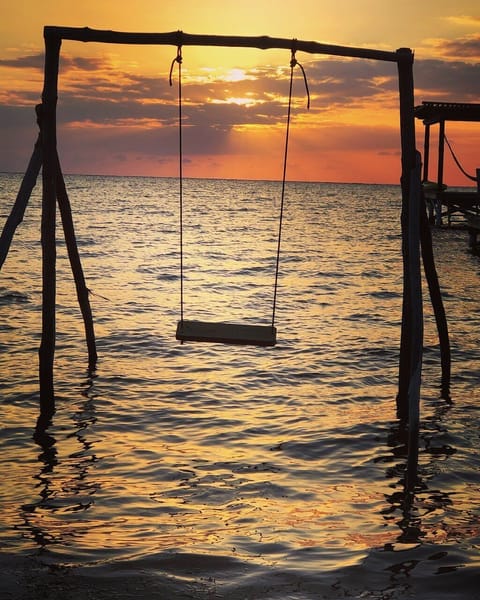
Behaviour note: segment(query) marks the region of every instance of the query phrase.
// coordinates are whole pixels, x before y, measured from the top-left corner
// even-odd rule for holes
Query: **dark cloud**
[[[480,34],[477,34],[453,40],[443,40],[436,44],[436,47],[446,59],[451,58],[455,59],[464,58],[469,58],[478,61],[480,60]]]
[[[110,126],[127,122],[131,123],[138,121],[139,125],[147,119],[165,125],[176,123],[178,110],[175,105],[145,104],[134,99],[123,99],[119,101],[107,96],[100,98],[84,98],[66,94],[60,99],[57,112],[59,124],[88,122],[93,124]]]
[[[381,61],[372,61],[356,59],[348,60],[342,60],[334,59],[332,60],[323,60],[310,63],[306,68],[310,80],[319,83],[331,80],[336,80],[341,82],[362,83],[368,86],[375,86],[374,82],[380,78],[388,80],[396,80],[396,69],[395,64]]]
[[[106,62],[101,58],[71,57],[61,57],[60,67],[65,71],[72,70],[76,70],[95,71],[104,67]],[[110,65],[107,66],[110,68]]]
[[[2,142],[0,145],[0,171],[15,172],[22,172],[25,170],[32,152],[34,144],[38,136],[38,129],[36,125],[36,117],[34,107],[0,105],[0,126],[2,133]]]
[[[361,152],[376,152],[379,154],[398,154],[400,145],[400,134],[398,128],[373,121],[370,125],[350,123],[346,126],[343,124],[329,124],[321,127],[318,131],[318,137],[311,142],[311,151],[324,152],[334,152],[349,149]]]
[[[31,55],[9,59],[0,59],[0,66],[7,67],[23,69],[38,69],[43,70],[44,64],[44,54],[42,53],[40,54]]]
[[[2,133],[5,135],[0,146],[5,146],[14,141],[9,136],[15,131],[28,128],[33,130],[36,126],[36,115],[34,106],[17,106],[1,105],[0,103],[0,120]]]
[[[66,55],[61,55],[60,62],[60,68],[61,72],[65,73],[72,70],[95,71],[106,66],[110,67],[103,59],[99,58],[73,57]],[[0,66],[21,69],[34,69],[43,71],[44,67],[44,53],[30,55],[8,59],[0,59]]]
[[[137,155],[158,160],[162,157],[171,156],[178,153],[179,136],[177,126],[140,128],[133,126],[100,127],[86,123],[81,127],[73,128],[59,124],[58,135],[58,142],[60,147],[69,152],[72,148],[82,149],[82,153],[89,153],[89,148],[96,153],[113,154],[120,152]],[[218,154],[228,154],[228,136],[225,131],[201,122],[184,128],[183,140],[185,155]]]
[[[459,61],[444,61],[437,59],[430,59],[426,60],[416,60],[414,66],[414,74],[417,99],[424,96],[435,97],[444,101],[467,102],[477,102],[480,95],[480,63],[472,64]]]

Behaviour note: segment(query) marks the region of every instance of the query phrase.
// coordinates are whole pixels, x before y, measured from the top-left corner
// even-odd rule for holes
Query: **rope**
[[[307,108],[310,109],[310,94],[306,74],[304,68],[295,58],[295,39],[291,52],[289,93],[288,104],[285,143],[281,196],[280,214],[277,246],[274,291],[272,317],[272,328],[274,327],[275,321],[276,304],[278,287],[279,268],[282,230],[284,212],[284,208],[286,181],[288,149],[291,114],[293,83],[293,75],[295,66],[299,66],[302,72],[306,89],[307,97]]]
[[[169,79],[170,86],[173,86],[173,70],[176,62],[178,65],[178,121],[179,125],[178,129],[179,133],[179,204],[180,254],[180,319],[182,324],[184,319],[184,282],[183,249],[183,171],[182,116],[182,100],[181,71],[182,59],[181,46],[178,46],[176,55],[171,64]]]
[[[458,167],[463,174],[469,179],[473,181],[477,182],[477,177],[471,175],[466,172],[460,163],[455,154],[445,134],[444,133],[444,138],[455,162]]]

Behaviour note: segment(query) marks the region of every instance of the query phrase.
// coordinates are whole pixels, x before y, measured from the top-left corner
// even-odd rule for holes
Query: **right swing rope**
[[[272,318],[272,330],[275,326],[275,318],[279,271],[281,243],[284,211],[284,206],[287,168],[288,152],[289,136],[291,116],[291,109],[293,93],[293,80],[294,68],[298,65],[303,73],[307,96],[307,109],[310,109],[310,96],[307,78],[304,68],[296,59],[295,39],[291,51],[290,72],[290,76],[288,104],[284,154],[283,167],[279,224],[277,240],[277,247],[275,273]]]

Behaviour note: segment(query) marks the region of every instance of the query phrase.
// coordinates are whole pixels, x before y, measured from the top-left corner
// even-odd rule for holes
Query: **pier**
[[[443,225],[443,218],[446,217],[448,226],[452,225],[453,217],[460,217],[463,223],[480,215],[480,168],[476,168],[476,175],[471,175],[465,172],[451,148],[445,133],[445,125],[446,121],[469,122],[480,122],[480,104],[444,102],[422,102],[421,106],[416,106],[414,110],[415,117],[422,120],[425,127],[424,140],[423,171],[423,189],[428,211],[430,222],[438,226]],[[444,181],[444,169],[445,143],[448,146],[458,167],[466,177],[475,183],[477,187],[476,191],[467,190],[463,191],[455,190],[449,190]],[[437,173],[435,181],[429,180],[430,135],[431,125],[439,124]]]

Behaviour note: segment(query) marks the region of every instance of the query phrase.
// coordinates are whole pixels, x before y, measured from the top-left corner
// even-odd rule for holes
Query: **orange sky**
[[[121,30],[166,32],[180,29],[189,33],[267,35],[389,50],[410,46],[415,52],[415,92],[417,105],[426,100],[480,103],[480,11],[477,0],[440,0],[418,1],[340,0],[333,5],[319,0],[299,0],[292,6],[272,0],[210,0],[182,2],[139,0],[134,4],[118,0],[73,2],[0,0],[0,122],[4,141],[0,149],[0,171],[24,171],[37,135],[34,108],[39,101],[43,85],[43,28],[44,24]],[[58,113],[58,141],[63,170],[68,173],[86,173],[176,176],[178,172],[178,141],[176,88],[168,85],[168,72],[176,51],[173,47],[144,47],[66,42],[62,44]],[[184,144],[185,176],[281,179],[290,55],[288,51],[189,47],[183,49]],[[305,69],[311,94],[311,110],[307,110],[304,82],[300,71],[296,71],[288,170],[290,180],[385,182],[398,183],[400,173],[397,76],[395,63],[296,54]],[[447,123],[447,135],[466,171],[473,174],[480,165],[480,123]],[[451,185],[471,185],[454,164],[447,151],[445,180]],[[423,151],[423,125],[417,120],[418,148]],[[436,174],[433,154],[430,179]]]

